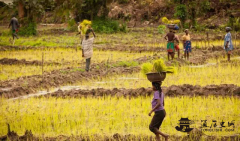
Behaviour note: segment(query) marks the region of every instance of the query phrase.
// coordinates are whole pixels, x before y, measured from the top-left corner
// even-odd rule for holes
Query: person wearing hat
[[[232,53],[233,47],[232,41],[231,32],[230,34],[231,28],[230,27],[226,27],[226,32],[227,32],[224,39],[224,48],[226,52],[228,57],[228,61],[230,61],[231,51]]]
[[[169,141],[168,140],[169,135],[161,132],[159,129],[166,115],[166,112],[164,108],[164,95],[162,91],[161,86],[162,82],[161,81],[159,82],[152,82],[152,89],[153,87],[154,95],[151,103],[152,105],[152,109],[148,114],[150,117],[153,112],[155,113],[153,117],[149,126],[150,131],[154,133],[156,136],[156,140],[159,141],[160,141],[160,135],[164,137],[165,139],[165,141]]]
[[[174,29],[171,29],[170,27],[169,32],[170,33],[166,33],[168,34],[164,37],[166,39],[168,43],[167,44],[168,59],[168,61],[170,57],[169,57],[170,55],[173,61],[174,57],[175,50],[174,46],[174,42],[175,38]]]
[[[183,45],[184,49],[184,58],[188,60],[189,60],[189,54],[191,51],[191,40],[190,42],[191,39],[189,34],[189,30],[187,29],[185,29],[185,35],[182,36]]]

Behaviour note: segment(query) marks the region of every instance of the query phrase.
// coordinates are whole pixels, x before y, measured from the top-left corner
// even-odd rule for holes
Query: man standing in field
[[[225,35],[224,42],[224,48],[226,52],[228,57],[228,61],[230,61],[231,51],[232,53],[233,47],[232,41],[231,32],[230,34],[231,28],[230,27],[226,27],[226,30],[227,34]]]
[[[14,15],[11,20],[8,28],[10,28],[11,25],[12,27],[12,33],[13,41],[15,38],[15,36],[18,40],[18,35],[17,34],[19,26],[20,27],[17,19]]]

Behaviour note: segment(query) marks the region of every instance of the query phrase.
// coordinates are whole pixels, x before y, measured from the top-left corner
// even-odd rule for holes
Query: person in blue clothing
[[[230,57],[233,49],[232,37],[230,32],[231,30],[231,28],[230,27],[226,27],[226,32],[227,32],[224,39],[224,48],[226,52],[228,57],[228,61],[230,61]]]

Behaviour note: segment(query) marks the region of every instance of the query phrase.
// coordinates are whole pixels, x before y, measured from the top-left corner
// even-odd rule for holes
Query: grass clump
[[[141,68],[141,72],[145,75],[148,73],[155,72],[159,72],[159,73],[161,72],[174,73],[176,72],[176,68],[172,66],[166,66],[163,60],[161,59],[157,59],[159,60],[156,60],[152,63],[154,64],[148,63],[144,63]]]
[[[28,36],[37,35],[37,24],[34,22],[29,22],[29,23],[22,27],[20,29],[18,33],[19,35]]]
[[[139,65],[139,63],[135,61],[119,61],[121,62],[117,62],[116,64],[113,64],[113,67],[134,67]]]

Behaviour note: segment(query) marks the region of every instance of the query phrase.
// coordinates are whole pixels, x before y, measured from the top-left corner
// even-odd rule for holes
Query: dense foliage
[[[127,31],[127,27],[126,24],[122,23],[124,24],[120,24],[118,21],[107,19],[99,18],[94,20],[93,19],[93,23],[92,26],[94,30],[94,31],[104,33],[110,33],[119,32],[117,31],[125,32]]]

